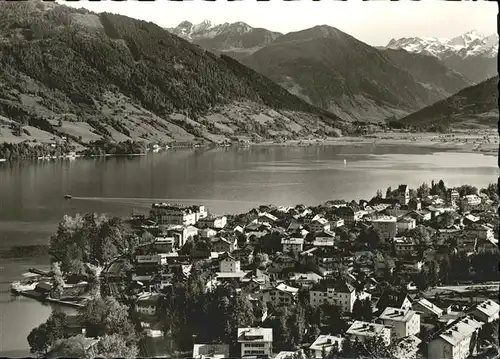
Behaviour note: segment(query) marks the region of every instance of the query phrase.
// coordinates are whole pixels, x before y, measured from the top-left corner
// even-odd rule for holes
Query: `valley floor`
[[[499,145],[499,137],[497,132],[493,130],[483,130],[485,131],[465,132],[455,132],[450,134],[424,133],[380,132],[361,137],[349,137],[318,139],[292,140],[281,143],[274,143],[271,141],[265,141],[258,144],[259,145],[303,146],[316,145],[350,145],[367,144],[371,143],[379,145],[410,145],[424,147],[429,147],[439,149],[455,150],[461,152],[480,152],[486,154],[498,155]]]

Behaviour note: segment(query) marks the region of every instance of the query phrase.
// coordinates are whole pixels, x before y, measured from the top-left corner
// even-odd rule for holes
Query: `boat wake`
[[[213,199],[193,198],[189,199],[185,198],[138,198],[116,197],[72,197],[73,200],[105,201],[109,202],[126,203],[139,203],[143,202],[147,203],[156,202],[176,202],[199,203],[238,203],[263,204],[260,202],[241,200],[235,200]]]

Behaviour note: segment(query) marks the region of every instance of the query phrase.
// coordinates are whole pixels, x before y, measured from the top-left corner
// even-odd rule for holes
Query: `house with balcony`
[[[308,224],[309,231],[313,233],[326,231],[330,231],[330,222],[326,219],[322,217],[315,219]]]
[[[298,253],[302,252],[304,244],[304,239],[300,238],[295,238],[291,237],[289,238],[283,238],[281,241],[282,249],[283,253]]]
[[[396,237],[397,233],[397,221],[396,217],[390,216],[378,216],[371,219],[370,221],[374,229],[379,231],[382,238],[387,241],[391,241]]]
[[[158,252],[166,253],[170,253],[174,251],[175,247],[175,238],[171,237],[156,237],[153,243],[153,249],[157,251]]]
[[[237,247],[237,239],[235,238],[232,239],[220,237],[215,237],[211,239],[212,248],[213,252],[222,253],[226,252],[230,253],[234,251]]]
[[[299,288],[289,286],[283,283],[281,283],[272,288],[266,289],[262,291],[261,296],[262,300],[267,303],[272,303],[276,307],[280,307],[285,306],[292,305],[296,302],[298,294]]]
[[[272,357],[273,339],[273,332],[272,328],[238,328],[237,336],[237,340],[241,347],[240,353],[241,357],[255,356],[262,357]]]
[[[142,293],[137,299],[135,305],[135,311],[138,313],[152,316],[156,314],[157,303],[160,296],[158,293]]]
[[[217,258],[219,259],[220,272],[240,272],[241,270],[240,265],[240,261],[235,258],[230,254],[226,252]]]
[[[311,306],[316,307],[326,304],[336,305],[341,307],[344,312],[352,312],[353,307],[356,299],[356,294],[353,286],[344,280],[338,279],[326,279],[313,286],[309,292],[309,300]]]

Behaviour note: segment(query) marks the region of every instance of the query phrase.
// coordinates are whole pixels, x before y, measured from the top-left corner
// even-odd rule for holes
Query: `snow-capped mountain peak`
[[[450,39],[442,39],[430,37],[413,37],[396,39],[392,39],[385,48],[396,49],[403,49],[409,52],[430,55],[443,59],[456,55],[463,58],[470,56],[475,56],[496,57],[498,53],[498,35],[494,34],[489,36],[484,35],[475,30],[471,31]]]

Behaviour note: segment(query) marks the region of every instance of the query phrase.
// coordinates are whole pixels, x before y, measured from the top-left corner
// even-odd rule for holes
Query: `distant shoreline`
[[[289,140],[279,143],[269,141],[265,141],[258,143],[252,143],[251,146],[284,146],[282,147],[336,145],[340,146],[369,144],[380,145],[409,145],[419,147],[426,147],[438,150],[453,150],[457,152],[474,153],[480,153],[486,155],[498,155],[499,148],[498,137],[492,130],[490,136],[490,140],[489,144],[480,134],[465,134],[461,133],[449,134],[425,133],[381,133],[360,137],[350,137],[350,136],[335,138],[298,140]],[[455,137],[448,137],[451,135],[455,135]]]

